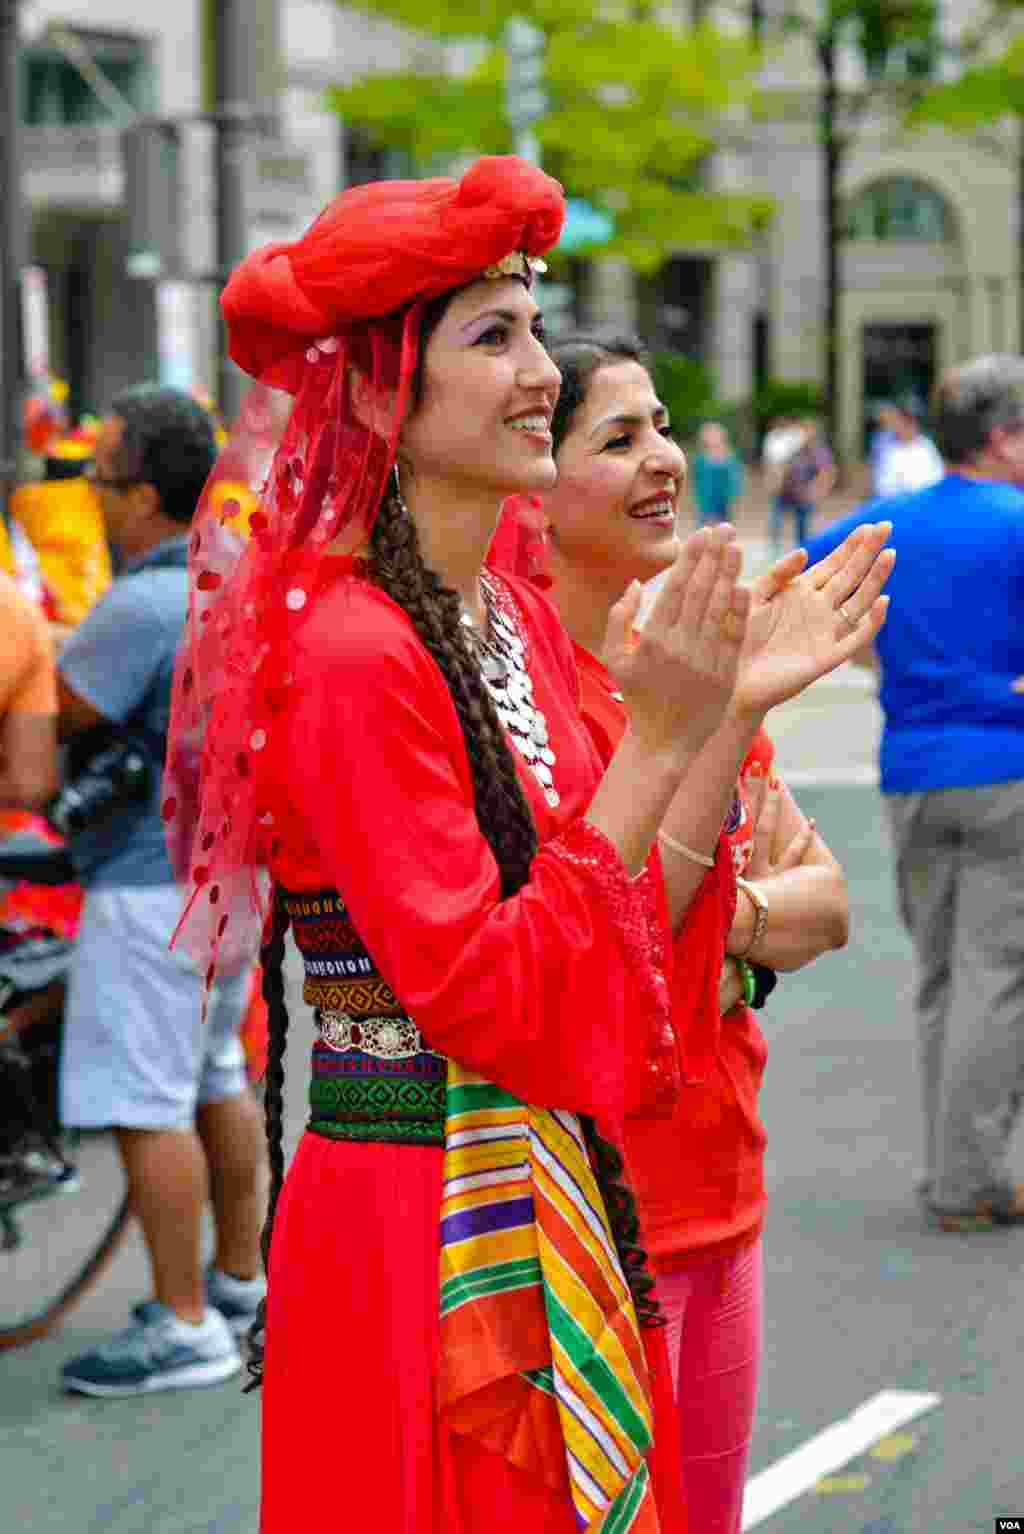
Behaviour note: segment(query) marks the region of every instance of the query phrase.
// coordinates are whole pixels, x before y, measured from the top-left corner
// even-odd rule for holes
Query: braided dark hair
[[[284,1061],[289,1019],[284,994],[284,973],[285,939],[290,921],[281,890],[275,887],[269,932],[261,950],[262,992],[268,1011],[268,1047],[265,1079],[264,1114],[271,1176],[266,1217],[261,1238],[264,1269],[268,1270],[274,1220],[285,1173],[283,1140],[284,1118]],[[256,1317],[247,1335],[247,1368],[251,1379],[245,1387],[247,1392],[259,1387],[263,1377],[266,1301],[265,1297],[260,1303]]]
[[[375,580],[405,611],[442,672],[454,702],[463,732],[474,787],[476,815],[500,870],[504,898],[525,885],[538,843],[531,813],[518,778],[512,754],[489,693],[463,635],[460,598],[423,563],[415,523],[395,497],[386,497],[371,535],[372,565]],[[617,1148],[600,1135],[592,1119],[580,1119],[598,1184],[605,1202],[616,1249],[642,1325],[660,1325],[664,1322],[653,1295],[654,1286],[639,1239],[639,1221],[634,1197],[623,1179],[624,1164]]]
[[[619,1257],[627,1277],[640,1323],[646,1326],[664,1325],[664,1318],[654,1296],[655,1283],[647,1267],[646,1253],[640,1244],[640,1229],[635,1200],[624,1178],[624,1163],[619,1150],[599,1133],[593,1119],[581,1115],[581,1123],[601,1193],[604,1198]],[[631,361],[649,369],[649,357],[639,339],[620,333],[592,333],[579,331],[555,340],[548,350],[563,376],[551,426],[554,454],[558,453],[595,374],[605,367]]]

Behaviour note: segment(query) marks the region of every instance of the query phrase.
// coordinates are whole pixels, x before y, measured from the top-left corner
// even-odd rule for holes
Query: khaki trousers
[[[886,796],[895,849],[901,911],[916,952],[920,976],[916,997],[925,1135],[924,1198],[936,1210],[968,1210],[981,1201],[1005,1206],[1013,1199],[1013,1181],[1006,1168],[1006,1149],[1024,1093],[1024,780],[1001,784]]]

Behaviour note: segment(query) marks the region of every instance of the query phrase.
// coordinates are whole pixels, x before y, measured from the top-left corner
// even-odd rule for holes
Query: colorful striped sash
[[[659,1523],[645,1459],[654,1431],[646,1363],[638,1322],[576,1116],[531,1107],[449,1061],[441,1231],[442,1407],[453,1430],[469,1434],[556,1489],[570,1488],[579,1529],[591,1534],[657,1534]]]

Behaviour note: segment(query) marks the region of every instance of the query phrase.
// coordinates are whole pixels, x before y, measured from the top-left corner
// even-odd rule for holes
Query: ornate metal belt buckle
[[[316,1023],[322,1042],[337,1053],[355,1049],[374,1057],[388,1059],[405,1059],[429,1052],[416,1025],[410,1019],[381,1017],[357,1020],[345,1012],[323,1011],[317,1015]]]
[[[353,1020],[348,1013],[328,1011],[321,1011],[316,1014],[316,1025],[322,1042],[329,1048],[337,1052],[345,1052],[352,1047],[351,1030]]]

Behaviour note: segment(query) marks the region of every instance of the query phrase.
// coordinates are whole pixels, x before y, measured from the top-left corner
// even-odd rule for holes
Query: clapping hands
[[[808,571],[802,549],[779,561],[749,589],[739,585],[741,556],[731,525],[702,529],[688,538],[667,577],[639,638],[634,629],[642,592],[636,582],[612,609],[601,657],[621,686],[635,732],[657,751],[671,743],[695,755],[719,727],[727,711],[756,724],[770,708],[790,698],[870,644],[884,623],[889,599],[881,594],[895,562],[895,554],[883,547],[892,529],[888,522],[858,526],[830,556]]]
[[[746,636],[752,592],[738,584],[742,556],[732,528],[727,524],[695,533],[686,540],[659,593],[640,636],[634,630],[642,590],[636,582],[611,611],[601,657],[619,683],[628,706],[633,732],[655,751],[683,749],[695,755],[719,727],[735,690],[741,653]]]
[[[781,560],[754,585],[748,625],[738,666],[733,708],[737,715],[759,720],[772,707],[792,697],[871,643],[885,621],[889,599],[881,594],[895,563],[895,553],[883,547],[891,531],[891,523],[862,524],[826,559],[807,571],[805,553],[801,549]]]

